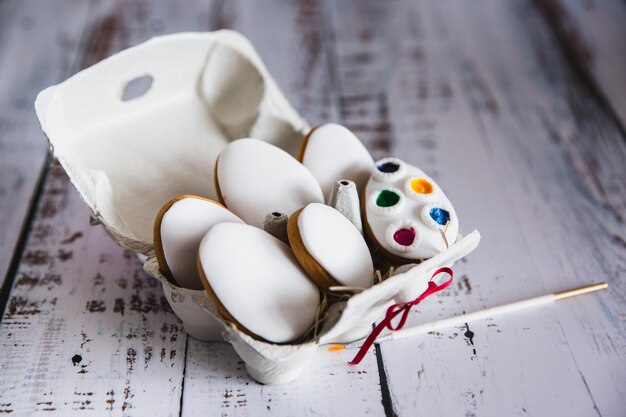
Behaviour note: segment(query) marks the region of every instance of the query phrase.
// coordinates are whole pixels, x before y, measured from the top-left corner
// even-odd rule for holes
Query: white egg
[[[304,246],[309,255],[333,278],[342,286],[366,288],[372,286],[374,269],[370,253],[364,238],[350,221],[338,211],[324,204],[312,203],[305,207],[299,214],[297,220],[298,229]]]
[[[224,222],[242,223],[241,219],[215,201],[195,196],[185,195],[176,198],[165,204],[159,213],[155,222],[154,235],[155,250],[161,270],[172,279],[181,287],[192,289],[203,289],[202,283],[199,278],[196,266],[196,256],[200,242],[208,230],[215,225]]]
[[[356,135],[344,126],[333,123],[329,123],[314,128],[306,138],[301,151],[300,159],[318,181],[327,200],[334,185],[338,181],[344,179],[354,181],[359,191],[363,190],[374,166],[372,157]]]
[[[319,185],[311,173],[299,162],[283,150],[265,142],[253,139],[240,139],[231,143],[220,153],[217,164],[216,184],[220,195],[226,206],[248,224],[262,228],[266,215],[273,212],[289,214],[311,202],[323,202],[323,195]]]
[[[373,240],[387,253],[407,260],[415,260],[429,258],[443,251],[457,240],[459,222],[453,206],[441,188],[421,170],[396,158],[386,158],[377,162],[364,194],[365,216],[365,229],[369,237]]]
[[[202,240],[198,254],[199,266],[208,286],[210,296],[216,298],[226,311],[228,315],[247,331],[270,342],[279,343],[294,341],[303,335],[314,322],[320,299],[319,291],[302,269],[288,246],[261,229],[249,225],[230,223],[223,223],[212,228]]]

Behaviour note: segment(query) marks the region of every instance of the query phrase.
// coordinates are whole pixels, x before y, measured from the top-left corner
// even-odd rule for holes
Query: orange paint
[[[333,352],[339,351],[345,349],[345,345],[331,345],[329,346],[328,347],[328,351]]]

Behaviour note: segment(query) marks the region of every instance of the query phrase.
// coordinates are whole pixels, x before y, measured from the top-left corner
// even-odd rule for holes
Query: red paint
[[[410,229],[403,228],[396,231],[393,236],[394,241],[403,246],[410,246],[414,242],[416,235],[415,229],[411,227]]]

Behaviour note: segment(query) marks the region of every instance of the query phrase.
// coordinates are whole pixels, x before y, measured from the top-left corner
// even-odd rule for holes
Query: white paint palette
[[[365,229],[372,243],[380,248],[385,255],[397,263],[404,263],[429,258],[443,251],[458,238],[459,222],[455,209],[443,191],[435,181],[420,169],[395,158],[385,158],[377,162],[362,197],[365,210]]]

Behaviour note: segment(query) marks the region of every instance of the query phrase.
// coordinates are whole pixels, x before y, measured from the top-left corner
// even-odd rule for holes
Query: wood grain
[[[265,65],[290,102],[307,120],[311,126],[337,120],[339,110],[334,95],[333,63],[328,46],[332,43],[332,39],[328,39],[326,9],[322,0],[293,2],[287,1],[263,2],[248,2],[237,0],[235,1],[223,1],[212,12],[212,18],[218,27],[238,30],[252,40]]]
[[[216,0],[195,0],[191,2],[110,0],[46,2],[7,0],[0,4],[0,213],[0,281],[10,271],[3,295],[8,301],[0,327],[0,414],[17,415],[364,415],[548,415],[621,416],[626,406],[626,308],[626,169],[625,107],[622,92],[626,83],[624,4],[615,0],[479,2],[404,0],[386,2],[349,0],[251,2]],[[249,37],[292,104],[313,124],[336,120],[356,131],[377,159],[392,154],[417,165],[435,178],[454,202],[464,230],[481,229],[482,247],[455,267],[455,287],[420,305],[411,319],[415,323],[603,280],[609,281],[609,290],[540,309],[378,346],[357,368],[346,364],[355,352],[328,353],[321,348],[302,377],[290,385],[273,387],[253,383],[231,345],[199,342],[188,337],[168,307],[159,284],[144,274],[136,257],[121,250],[98,228],[88,227],[88,210],[59,167],[45,163],[45,143],[31,107],[38,90],[114,53],[158,34],[232,27]]]
[[[7,1],[0,3],[0,88],[0,214],[0,289],[11,266],[13,254],[20,242],[19,238],[30,210],[46,158],[46,146],[33,110],[34,99],[40,90],[67,77],[76,65],[76,58],[89,4],[85,2],[65,0],[57,4],[14,1]],[[54,42],[58,47],[50,48],[48,42]]]
[[[626,71],[626,45],[624,41],[626,37],[626,5],[623,1],[615,0],[589,1],[565,0],[552,0],[548,1],[535,1],[536,6],[554,32],[559,47],[564,53],[569,65],[573,69],[585,80],[590,93],[602,102],[606,103],[605,110],[610,114],[614,114],[621,126],[624,135],[626,122],[626,97],[623,93],[626,89],[626,79],[623,75]]]
[[[343,96],[360,100],[342,99],[346,124],[358,127],[383,115],[384,119],[374,126],[365,125],[363,135],[373,135],[382,130],[388,139],[384,148],[429,172],[446,189],[467,229],[479,228],[484,237],[481,248],[457,269],[457,290],[422,305],[412,320],[423,321],[605,279],[611,282],[611,292],[579,299],[544,310],[473,325],[380,347],[391,392],[392,413],[411,416],[417,408],[426,415],[515,415],[520,414],[619,415],[624,406],[620,388],[626,376],[620,357],[625,343],[623,311],[619,306],[624,297],[623,275],[624,247],[619,243],[624,233],[623,215],[624,211],[624,138],[601,104],[585,94],[540,13],[528,2],[487,2],[483,3],[398,1],[390,8],[364,2],[336,2],[332,8]],[[363,17],[376,15],[374,27]],[[342,25],[350,18],[355,24]]]
[[[18,415],[42,414],[66,416],[81,411],[85,415],[124,415],[142,412],[177,414],[182,376],[186,336],[180,323],[170,310],[159,283],[145,275],[137,258],[132,253],[123,253],[100,228],[90,228],[85,220],[89,211],[68,181],[61,168],[56,166],[51,169],[33,227],[0,329],[0,363],[3,379],[0,389],[0,403]]]
[[[245,366],[230,345],[221,343],[202,343],[189,338],[182,416],[208,415],[295,416],[309,416],[382,415],[381,393],[377,374],[376,359],[373,352],[363,361],[363,366],[354,367],[346,363],[351,359],[352,351],[346,351],[336,354],[331,354],[322,349],[317,352],[309,366],[297,380],[287,385],[269,386],[259,384],[250,379],[245,370]]]
[[[0,387],[0,410],[4,413],[62,415],[179,415],[186,340],[181,324],[169,308],[158,282],[144,274],[140,263],[133,254],[122,252],[101,229],[88,226],[89,211],[60,168],[53,165],[45,179],[45,184],[0,329],[0,367],[4,379]],[[209,2],[199,1],[179,9],[172,2],[149,6],[143,2],[106,2],[91,3],[84,25],[87,29],[82,39],[78,67],[90,65],[122,49],[163,33],[208,29]],[[56,41],[49,49],[63,49],[63,44]],[[44,144],[40,131],[36,136]]]

